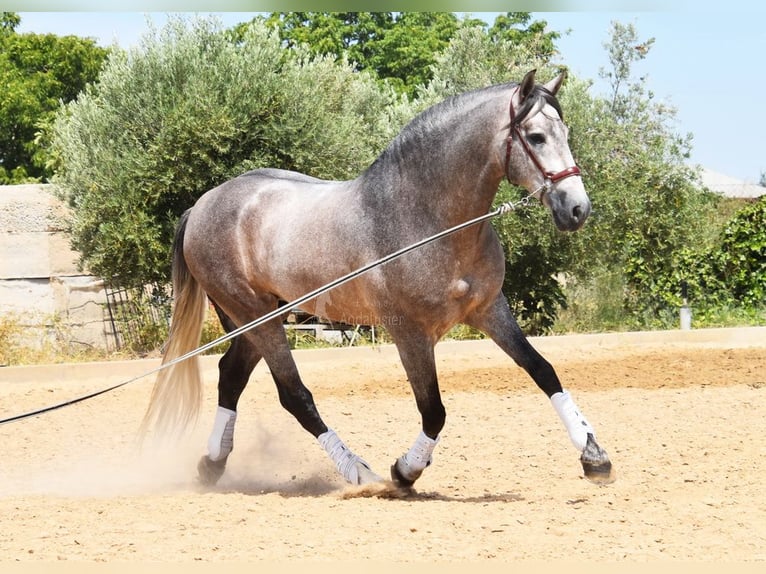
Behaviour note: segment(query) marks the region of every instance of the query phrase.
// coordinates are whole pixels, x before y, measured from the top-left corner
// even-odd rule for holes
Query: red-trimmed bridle
[[[524,150],[543,176],[544,180],[544,184],[530,195],[535,195],[541,191],[548,191],[552,185],[562,180],[572,176],[580,176],[582,171],[575,165],[564,169],[558,172],[554,172],[546,170],[524,137],[520,129],[520,122],[516,123],[516,112],[513,105],[513,97],[519,89],[518,86],[512,95],[509,107],[510,113],[510,132],[506,142],[506,156],[505,160],[506,176],[509,182],[513,184],[510,177],[510,159],[512,147],[516,134]]]

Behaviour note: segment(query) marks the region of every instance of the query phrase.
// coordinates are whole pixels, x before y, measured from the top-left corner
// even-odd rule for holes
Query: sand
[[[177,443],[138,445],[137,431],[151,391],[152,378],[144,378],[99,397],[32,418],[0,426],[0,561],[175,562],[212,561],[349,561],[368,560],[440,563],[534,560],[615,561],[764,561],[766,552],[766,327],[537,338],[532,342],[549,359],[593,426],[616,468],[617,482],[601,487],[584,480],[577,454],[549,402],[525,374],[489,341],[445,342],[436,347],[440,378],[448,418],[433,460],[411,493],[395,498],[368,495],[343,483],[318,443],[281,409],[266,366],[259,364],[241,401],[234,450],[226,473],[215,488],[203,488],[196,482],[196,461],[204,451],[215,408],[216,357],[204,358],[205,400],[200,422]],[[394,347],[296,351],[296,360],[326,422],[381,475],[415,441],[420,419]],[[64,401],[132,377],[157,365],[155,360],[0,369],[0,418]]]

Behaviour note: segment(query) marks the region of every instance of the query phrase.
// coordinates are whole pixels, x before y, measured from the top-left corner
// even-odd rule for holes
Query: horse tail
[[[173,245],[172,268],[172,277],[174,304],[169,334],[162,360],[163,365],[196,349],[199,343],[206,311],[206,294],[189,269],[182,251],[190,209],[182,215],[177,227]],[[179,433],[197,418],[202,398],[202,383],[198,357],[194,356],[162,370],[158,374],[141,428],[144,433],[153,421],[158,432],[175,431]]]

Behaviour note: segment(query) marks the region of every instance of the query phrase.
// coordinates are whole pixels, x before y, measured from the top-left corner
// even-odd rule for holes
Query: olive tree
[[[311,55],[304,49],[284,50],[276,33],[257,21],[235,35],[222,28],[216,19],[172,18],[163,29],[151,29],[134,50],[112,52],[99,78],[74,101],[60,110],[53,127],[52,150],[60,192],[73,208],[72,231],[74,247],[82,254],[82,262],[93,272],[127,286],[166,281],[169,274],[169,248],[177,219],[203,192],[247,170],[264,166],[292,169],[324,178],[351,178],[372,161],[395,129],[386,113],[394,96],[365,74],[356,73],[345,60]]]

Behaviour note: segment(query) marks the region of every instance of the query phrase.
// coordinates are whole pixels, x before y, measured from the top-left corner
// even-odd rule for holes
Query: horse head
[[[575,164],[568,142],[568,128],[564,123],[561,108],[555,97],[566,76],[561,74],[544,85],[535,84],[535,70],[528,72],[513,93],[510,104],[510,133],[506,142],[506,175],[511,183],[525,187],[532,195],[539,194],[540,201],[549,208],[556,226],[563,231],[576,231],[583,226],[591,210],[591,204],[583,184],[579,168]]]

